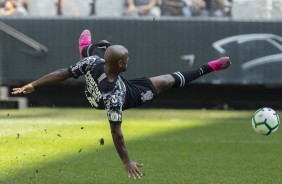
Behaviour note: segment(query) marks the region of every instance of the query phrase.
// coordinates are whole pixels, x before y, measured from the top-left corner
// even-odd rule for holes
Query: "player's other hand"
[[[31,84],[33,83],[30,83],[22,87],[18,88],[13,88],[12,94],[18,94],[22,93],[25,94],[32,93],[35,89],[33,85]]]
[[[145,175],[143,174],[139,171],[139,168],[143,166],[144,165],[139,163],[132,161],[129,162],[124,164],[126,170],[128,174],[128,177],[131,178],[137,179],[138,177],[139,179],[143,176]]]

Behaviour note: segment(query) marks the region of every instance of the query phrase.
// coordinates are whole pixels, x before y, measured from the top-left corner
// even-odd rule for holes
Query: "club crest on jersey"
[[[147,93],[141,93],[141,98],[142,102],[144,102],[149,101],[153,99],[153,95],[154,95],[151,90],[147,91],[145,92]]]
[[[118,121],[119,120],[119,116],[118,113],[114,112],[113,112],[109,114],[109,119],[112,121]]]

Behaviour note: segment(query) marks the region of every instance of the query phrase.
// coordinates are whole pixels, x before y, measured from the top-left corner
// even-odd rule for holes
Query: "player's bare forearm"
[[[52,84],[60,82],[65,80],[71,77],[71,76],[68,71],[67,68],[63,68],[65,69],[60,69],[46,75],[37,80],[34,81],[22,87],[17,88],[13,88],[13,90],[12,94],[17,94],[22,93],[26,94],[28,93],[32,93],[35,89],[37,87],[48,84]]]
[[[123,134],[121,129],[121,125],[112,125],[111,123],[111,131],[114,144],[117,151],[121,160],[122,160],[126,171],[128,173],[128,177],[131,177],[135,179],[138,178],[140,178],[144,175],[139,171],[139,167],[141,167],[144,165],[133,161],[131,161],[127,152],[124,141]]]
[[[121,125],[112,125],[111,123],[111,132],[114,144],[116,149],[118,153],[120,158],[124,164],[128,162],[130,162],[130,160],[125,146],[123,134],[121,129]]]
[[[32,82],[32,84],[36,89],[36,87],[44,85],[57,83],[65,80],[71,77],[71,76],[68,71],[67,68],[63,68],[65,69],[60,69],[48,74],[37,80]]]

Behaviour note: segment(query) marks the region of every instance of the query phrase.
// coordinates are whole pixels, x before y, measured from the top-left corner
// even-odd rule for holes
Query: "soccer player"
[[[98,109],[105,109],[109,120],[113,141],[117,152],[124,165],[126,171],[129,177],[137,178],[141,178],[143,175],[139,169],[143,164],[138,163],[130,159],[129,155],[125,146],[123,135],[121,127],[122,121],[122,110],[136,107],[147,101],[151,101],[158,94],[172,88],[179,88],[187,85],[192,81],[200,77],[213,71],[217,71],[225,69],[229,67],[231,63],[229,58],[225,57],[209,62],[194,70],[162,75],[149,78],[143,77],[130,80],[125,79],[120,73],[126,71],[129,58],[129,52],[123,45],[111,45],[105,39],[97,44],[91,44],[91,34],[89,30],[84,30],[81,34],[79,40],[79,48],[81,60],[67,68],[57,70],[42,77],[20,88],[13,88],[12,94],[16,94],[23,93],[23,94],[32,93],[37,87],[62,81],[72,77],[76,79],[84,74],[86,82],[85,93],[87,98],[92,106]]]

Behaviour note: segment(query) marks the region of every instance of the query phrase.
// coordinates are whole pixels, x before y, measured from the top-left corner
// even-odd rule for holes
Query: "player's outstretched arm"
[[[138,168],[143,166],[143,164],[140,164],[134,161],[131,161],[127,152],[124,142],[123,134],[121,129],[121,125],[115,125],[111,124],[111,131],[114,144],[117,151],[120,157],[120,158],[124,164],[125,169],[128,174],[128,177],[131,177],[135,179],[137,178],[141,178],[143,175]]]
[[[18,94],[22,93],[25,94],[32,93],[35,89],[37,87],[48,84],[52,84],[60,82],[65,80],[71,77],[71,76],[68,71],[67,68],[63,68],[65,69],[60,69],[46,75],[41,78],[30,83],[24,86],[17,88],[13,88],[12,94]]]

